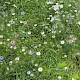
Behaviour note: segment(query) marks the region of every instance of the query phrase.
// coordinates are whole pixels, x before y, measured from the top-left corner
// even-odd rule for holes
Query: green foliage
[[[80,5],[79,0],[0,0],[0,80],[79,80],[80,78],[80,74],[79,76],[80,70],[80,45],[80,9]]]

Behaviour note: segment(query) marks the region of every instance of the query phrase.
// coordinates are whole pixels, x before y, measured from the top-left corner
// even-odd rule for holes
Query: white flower
[[[71,5],[72,4],[67,5],[70,7]]]
[[[20,23],[23,23],[23,21],[20,21]]]
[[[27,23],[27,21],[23,21],[23,24],[26,25]]]
[[[68,56],[66,55],[64,55],[64,58]]]
[[[32,74],[31,72],[30,76],[34,76],[33,72]]]
[[[64,8],[63,7],[62,3],[60,6],[59,4],[60,9]]]
[[[48,1],[45,3],[49,4],[53,4],[53,2],[52,1]]]
[[[37,46],[33,47],[36,48],[37,48]]]
[[[21,12],[21,15],[24,15],[25,13],[26,12]]]
[[[38,64],[34,64],[34,66],[38,66]]]
[[[77,10],[74,10],[74,12],[77,12]]]
[[[67,67],[64,67],[64,70],[67,70]]]
[[[13,48],[13,46],[10,46],[10,48]]]
[[[53,16],[50,21],[53,22],[55,20]]]
[[[41,45],[42,44],[37,45],[40,47]]]
[[[79,24],[80,26],[80,21],[76,24]]]
[[[14,50],[15,49],[18,47],[14,46]]]
[[[33,69],[33,71],[36,71],[36,69]]]
[[[38,24],[34,24],[35,28],[37,25]]]
[[[40,56],[42,54],[40,52],[36,52],[36,55]]]
[[[44,32],[41,32],[41,35],[44,35]]]
[[[73,77],[72,80],[75,80]]]
[[[11,24],[7,24],[7,26],[11,26]]]
[[[79,53],[78,51],[77,56],[80,56],[80,52]]]
[[[28,71],[27,73],[28,75],[31,74],[31,71]]]
[[[15,59],[16,61],[20,61],[18,60],[21,58],[17,57]]]
[[[25,48],[23,48],[22,51],[23,53],[25,50]]]
[[[64,44],[65,43],[63,39],[61,42],[61,44]]]
[[[31,32],[31,31],[29,31],[28,33],[30,36]]]
[[[12,65],[12,61],[11,62],[10,60],[9,65]]]
[[[9,21],[10,24],[14,24],[15,22],[14,23],[13,19]]]
[[[50,13],[49,17],[53,17]]]
[[[12,5],[16,8],[18,7],[14,4]]]
[[[30,50],[29,53],[31,55],[34,53]]]
[[[10,41],[10,39],[7,39],[7,41]]]
[[[9,70],[9,67],[7,67],[7,70]]]
[[[54,11],[59,10],[59,4],[57,2],[56,5],[53,6],[53,9],[56,10]]]
[[[52,38],[55,38],[55,35],[52,35]]]
[[[61,75],[60,77],[59,75],[58,78],[59,80],[62,79]]]
[[[41,68],[40,66],[38,69],[39,72],[42,72],[43,70],[42,66]]]
[[[26,54],[26,52],[23,53]]]
[[[44,42],[44,44],[47,44],[47,42]]]
[[[1,42],[0,42],[1,45],[3,43]]]
[[[15,15],[15,13],[12,13],[12,15]]]
[[[0,35],[0,38],[3,38],[3,35]]]

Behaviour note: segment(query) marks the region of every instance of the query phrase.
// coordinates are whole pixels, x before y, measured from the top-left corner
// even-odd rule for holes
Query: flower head
[[[3,60],[5,58],[2,56],[0,56],[0,60]]]
[[[42,66],[41,68],[40,66],[38,69],[39,72],[42,72],[43,70]]]
[[[77,40],[76,36],[75,38],[74,36],[72,39],[73,42]]]
[[[14,40],[10,42],[12,46],[15,46],[15,41]]]
[[[3,35],[0,35],[0,38],[3,38]]]

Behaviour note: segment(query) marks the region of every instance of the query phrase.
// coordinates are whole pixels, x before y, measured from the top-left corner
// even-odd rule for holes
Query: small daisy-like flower
[[[12,5],[16,8],[18,7],[14,4]]]
[[[72,80],[75,80],[73,77]]]
[[[44,32],[41,32],[41,35],[44,35]]]
[[[31,72],[30,76],[34,76],[33,72],[32,74]]]
[[[37,45],[40,47],[41,45],[42,44]]]
[[[14,37],[17,38],[18,38],[19,34],[15,34]]]
[[[66,56],[68,55],[64,55],[64,58],[68,57]]]
[[[9,70],[9,67],[7,67],[7,70]]]
[[[10,42],[12,46],[15,46],[15,41],[14,40]]]
[[[33,71],[36,71],[36,69],[33,69]]]
[[[67,70],[67,67],[64,67],[64,70]]]
[[[13,62],[11,61],[10,60],[9,65],[12,65]]]
[[[34,64],[34,66],[38,66],[38,64]]]
[[[80,21],[76,24],[80,25]]]
[[[63,78],[60,76],[58,76],[58,79],[61,80]]]
[[[37,25],[38,24],[34,24],[35,28]]]
[[[34,53],[30,50],[29,53],[31,55]]]
[[[19,59],[21,58],[17,57],[16,56],[15,61],[19,61]]]
[[[13,46],[10,46],[10,48],[13,48]]]
[[[3,35],[0,35],[0,38],[3,38]]]
[[[55,35],[52,35],[52,38],[55,38]]]
[[[61,44],[64,44],[65,43],[63,39],[61,42]]]
[[[57,2],[56,5],[53,6],[53,9],[56,10],[54,11],[59,10],[59,4]]]
[[[31,75],[31,71],[27,71],[28,76],[30,73]]]
[[[26,12],[21,12],[21,15],[24,15],[25,13]]]
[[[0,56],[0,60],[3,60],[5,58],[2,56]]]
[[[45,3],[49,4],[53,4],[53,1],[48,1]]]
[[[78,51],[77,56],[80,56],[80,52],[79,53]]]
[[[23,21],[20,21],[20,23],[23,23]]]
[[[42,72],[43,70],[42,66],[41,68],[40,66],[38,69],[39,72]]]
[[[7,26],[11,26],[11,24],[7,24]]]
[[[23,21],[23,24],[26,25],[27,23],[27,21]]]
[[[25,48],[23,48],[22,51],[23,53],[25,50]]]
[[[12,13],[12,15],[15,15],[15,13]]]
[[[40,56],[42,54],[40,52],[36,52],[36,55]]]
[[[71,4],[67,5],[70,7],[71,7]]]
[[[47,44],[47,42],[44,42],[44,44]]]
[[[50,21],[52,22],[55,21],[54,17],[52,17]]]
[[[53,17],[50,13],[49,17]]]
[[[60,9],[64,8],[63,7],[62,3],[60,6],[59,4]]]
[[[7,39],[7,41],[10,41],[10,39]]]
[[[30,36],[31,32],[31,31],[29,31],[28,33]]]
[[[37,46],[33,47],[36,48],[37,48]]]
[[[18,47],[15,46],[12,48],[16,49]]]
[[[0,44],[3,44],[3,42],[0,42]]]
[[[23,53],[26,54],[26,52]]]
[[[72,41],[76,41],[77,39],[78,38],[74,37],[73,36]]]

